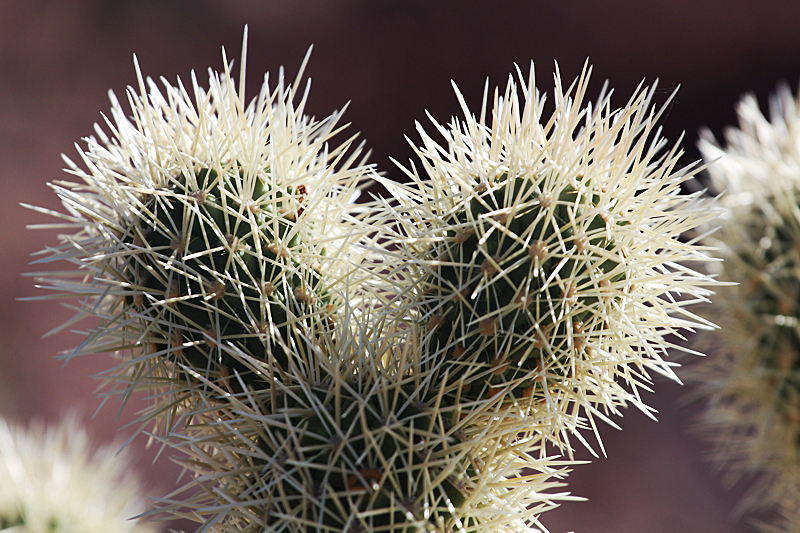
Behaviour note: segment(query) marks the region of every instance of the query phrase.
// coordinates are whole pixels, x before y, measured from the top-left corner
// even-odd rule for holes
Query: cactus
[[[564,94],[558,74],[555,117],[542,123],[543,102],[530,79],[521,102],[514,78],[495,102],[491,127],[471,115],[459,93],[467,122],[443,128],[446,144],[441,147],[421,130],[424,146],[418,150],[426,176],[407,169],[412,185],[397,184],[377,175],[344,146],[328,151],[339,115],[317,122],[303,115],[305,95],[296,109],[292,87],[264,88],[248,106],[227,70],[211,74],[208,92],[193,82],[193,100],[181,83],[162,92],[139,74],[139,92],[128,90],[133,116],[128,119],[112,94],[111,140],[100,127],[81,154],[83,167],[68,160],[69,171],[86,182],[55,185],[68,213],[60,216],[80,229],[46,252],[43,262],[66,260],[81,265],[79,274],[61,271],[42,278],[48,286],[82,298],[78,317],[95,316],[101,321],[72,355],[108,352],[122,360],[106,377],[116,395],[146,389],[153,400],[141,419],[157,422],[153,437],[184,454],[184,465],[195,476],[180,490],[158,503],[163,512],[201,522],[203,531],[257,530],[298,533],[521,532],[539,526],[538,515],[572,496],[553,493],[572,461],[550,456],[551,445],[571,455],[569,435],[631,403],[648,412],[638,393],[653,370],[673,377],[665,336],[685,328],[711,327],[684,307],[707,296],[713,280],[681,263],[706,259],[701,248],[678,237],[713,215],[679,189],[697,167],[675,171],[677,149],[661,156],[661,139],[648,140],[659,114],[648,110],[655,89],[636,94],[624,108],[613,112],[607,94],[593,108],[581,109],[589,71],[576,83],[574,95]],[[356,209],[348,204],[368,175],[386,184],[396,201],[375,200]]]
[[[714,191],[727,191],[720,201],[726,212],[717,220],[718,230],[705,236],[704,243],[719,248],[723,263],[709,265],[722,281],[735,283],[719,290],[719,303],[708,311],[723,326],[720,332],[704,339],[715,346],[713,357],[694,365],[686,376],[697,385],[697,395],[708,403],[700,421],[701,432],[712,442],[715,457],[730,482],[744,476],[755,480],[740,507],[747,510],[776,510],[785,524],[760,524],[763,531],[797,531],[800,484],[800,311],[800,215],[800,159],[795,148],[800,138],[800,108],[786,85],[781,87],[771,100],[771,117],[766,118],[753,95],[744,97],[738,107],[739,127],[726,129],[724,147],[708,132],[703,132],[699,146],[706,161],[716,161],[707,171]]]
[[[487,419],[476,425],[465,415],[439,401],[442,385],[429,374],[419,373],[421,352],[411,343],[399,342],[404,326],[403,321],[376,326],[383,313],[361,306],[345,309],[336,324],[312,343],[320,354],[339,354],[338,360],[318,358],[316,367],[303,369],[292,383],[277,382],[269,390],[251,391],[211,410],[197,410],[192,426],[161,440],[185,452],[184,466],[195,475],[182,489],[155,504],[161,511],[201,523],[201,527],[221,531],[254,528],[284,533],[383,532],[416,532],[533,533],[539,514],[556,506],[558,501],[579,499],[564,493],[553,493],[573,462],[527,454],[528,443],[519,437],[520,429],[531,419]]]
[[[287,533],[393,532],[398,533],[453,531],[483,533],[528,531],[540,513],[555,506],[554,501],[575,499],[566,494],[552,494],[569,463],[551,458],[537,459],[522,451],[513,431],[489,425],[467,433],[463,419],[453,422],[451,409],[421,399],[436,396],[428,380],[385,373],[375,361],[399,359],[408,346],[391,344],[383,347],[393,353],[375,352],[379,346],[341,346],[348,333],[341,330],[327,339],[346,351],[362,355],[355,368],[343,361],[341,370],[320,366],[317,381],[285,386],[279,384],[256,401],[240,402],[235,399],[211,416],[200,414],[185,436],[172,436],[172,444],[188,453],[184,464],[195,476],[182,490],[187,496],[176,498],[174,494],[158,504],[163,512],[185,517],[222,531],[249,527]],[[351,334],[345,345],[360,336]]]
[[[76,414],[71,412],[58,425],[46,426],[39,421],[28,428],[17,427],[0,418],[0,530],[18,533],[69,533],[79,531],[90,533],[155,533],[156,529],[144,520],[134,520],[130,518],[146,509],[141,482],[133,472],[134,466],[126,449],[122,453],[112,445],[96,449],[91,442]]]
[[[277,529],[286,522],[305,525],[293,529],[306,532],[375,531],[411,532],[424,529],[426,523],[452,526],[460,517],[474,473],[456,435],[447,433],[406,390],[382,391],[362,391],[358,383],[344,382],[332,388],[317,386],[278,396],[273,415],[264,420],[265,437],[259,441],[259,448],[269,460],[263,472],[264,498],[275,502],[265,518],[267,526]]]
[[[432,344],[448,352],[448,358],[459,360],[472,353],[469,360],[489,369],[486,378],[473,380],[462,394],[470,400],[493,394],[496,386],[513,383],[511,393],[517,396],[529,395],[534,387],[534,377],[542,373],[565,377],[571,372],[567,349],[577,349],[585,324],[591,325],[607,304],[602,300],[615,295],[609,290],[601,295],[602,288],[625,283],[625,272],[607,224],[626,224],[622,221],[614,222],[613,209],[601,210],[599,194],[591,198],[566,182],[556,196],[537,193],[547,176],[510,179],[503,173],[488,190],[466,199],[463,206],[445,219],[447,235],[433,246],[429,256],[434,267],[420,281],[420,318],[434,333]],[[552,253],[561,245],[570,250],[566,253]],[[545,344],[558,348],[547,354]],[[571,316],[571,335],[566,332],[570,321],[565,316]],[[586,191],[578,176],[577,187]]]

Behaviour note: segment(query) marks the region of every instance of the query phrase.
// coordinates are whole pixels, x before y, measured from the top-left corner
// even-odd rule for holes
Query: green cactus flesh
[[[242,355],[285,368],[288,360],[287,347],[304,327],[324,310],[329,300],[320,290],[320,274],[308,265],[301,265],[287,252],[299,244],[293,222],[302,212],[303,187],[289,188],[285,203],[280,192],[267,190],[265,181],[257,176],[251,192],[243,194],[234,183],[243,183],[243,173],[232,170],[220,174],[214,169],[202,169],[189,181],[181,174],[172,186],[143,199],[136,224],[122,237],[129,254],[123,271],[130,289],[124,297],[132,315],[142,323],[157,351],[162,351],[202,375],[228,381],[231,386],[238,389],[239,378],[248,386],[263,378],[242,361]]]
[[[580,193],[568,183],[563,186],[557,199],[541,197],[533,190],[535,183],[522,178],[510,179],[503,175],[496,186],[466,201],[463,207],[447,217],[448,235],[430,251],[433,264],[423,282],[420,307],[422,320],[432,332],[430,340],[454,365],[450,370],[451,380],[459,380],[459,365],[479,366],[483,371],[464,381],[462,394],[472,400],[493,394],[494,388],[516,380],[511,392],[517,397],[527,395],[537,373],[563,377],[569,367],[568,352],[578,352],[566,346],[569,333],[586,334],[582,329],[598,321],[598,278],[607,286],[625,280],[625,274],[615,242],[608,235],[607,224],[626,225],[624,221],[609,222],[615,217],[598,209],[599,196]],[[564,319],[569,304],[571,323]]]
[[[319,385],[279,396],[269,420],[265,421],[266,436],[258,439],[260,448],[269,459],[260,473],[266,493],[255,496],[273,502],[263,517],[269,530],[291,531],[295,533],[389,532],[404,533],[435,530],[437,522],[451,528],[467,498],[467,481],[476,474],[470,461],[452,448],[462,441],[455,433],[449,435],[439,430],[438,420],[425,411],[425,406],[410,400],[406,390],[381,391],[361,395],[358,383],[342,383],[338,391]],[[472,524],[471,519],[464,518],[461,524]]]

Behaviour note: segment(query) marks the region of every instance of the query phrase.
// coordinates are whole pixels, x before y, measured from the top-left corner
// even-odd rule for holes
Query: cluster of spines
[[[585,343],[584,331],[596,328],[595,322],[607,312],[603,298],[612,292],[603,289],[625,280],[625,270],[607,224],[615,224],[610,210],[600,210],[598,195],[589,198],[579,176],[575,186],[565,182],[557,197],[540,191],[539,183],[545,177],[518,177],[511,179],[505,173],[445,218],[443,235],[432,247],[427,261],[419,274],[420,319],[431,331],[429,350],[444,352],[443,361],[470,368],[470,375],[461,386],[468,388],[461,396],[475,400],[492,395],[509,384],[511,393],[519,397],[533,394],[537,378],[559,379],[570,373],[570,353],[581,352]]]
[[[554,500],[571,498],[565,494],[548,494],[549,490],[560,487],[566,463],[527,455],[513,427],[474,427],[451,409],[437,405],[436,385],[419,377],[388,373],[373,361],[360,360],[358,373],[321,365],[316,378],[321,381],[300,380],[291,385],[277,384],[270,394],[250,390],[247,401],[241,397],[198,416],[186,435],[177,436],[178,446],[191,450],[186,465],[196,476],[182,491],[192,491],[189,498],[164,499],[160,506],[175,516],[217,522],[220,529],[247,527],[290,533],[372,532],[377,533],[530,531],[539,514],[555,506]],[[229,501],[235,497],[237,504],[231,508]]]
[[[423,531],[427,524],[450,529],[456,521],[466,519],[460,511],[468,496],[468,485],[475,482],[471,459],[463,453],[464,447],[454,434],[447,435],[444,427],[427,412],[424,404],[408,396],[408,392],[399,387],[385,391],[362,390],[359,382],[342,382],[332,389],[319,385],[280,394],[274,407],[274,414],[264,419],[263,428],[265,435],[257,445],[270,462],[261,473],[264,490],[271,493],[274,503],[265,520],[269,527],[284,522],[309,525],[298,530],[334,532],[339,531]]]
[[[309,246],[295,230],[296,219],[303,213],[305,186],[286,187],[285,191],[270,189],[269,168],[246,179],[243,170],[234,168],[201,169],[190,179],[183,175],[173,179],[174,185],[147,195],[137,210],[137,219],[121,238],[124,263],[121,268],[128,290],[124,297],[131,317],[138,317],[137,329],[146,331],[152,351],[166,353],[190,369],[205,374],[212,373],[230,381],[233,388],[256,385],[257,374],[243,360],[248,359],[286,370],[288,361],[286,350],[298,333],[307,334],[331,316],[331,298],[323,293],[319,262],[301,265],[294,250]]]
[[[142,485],[135,474],[135,469],[126,450],[121,452],[112,445],[95,448],[76,414],[72,412],[56,425],[45,425],[37,421],[27,428],[19,427],[0,417],[0,531],[20,533],[68,533],[76,531],[114,533],[154,533],[157,529],[144,520],[131,519],[132,515],[143,511],[146,507]]]

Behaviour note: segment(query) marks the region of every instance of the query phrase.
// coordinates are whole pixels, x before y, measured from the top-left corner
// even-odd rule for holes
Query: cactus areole
[[[304,186],[288,187],[282,191],[265,190],[265,180],[257,175],[248,180],[240,169],[233,167],[219,172],[214,169],[201,169],[189,179],[181,175],[168,187],[143,199],[136,215],[137,221],[121,239],[128,250],[124,272],[130,291],[125,300],[132,314],[139,315],[148,326],[150,341],[171,358],[205,375],[210,371],[225,380],[236,372],[247,386],[257,377],[251,366],[242,362],[248,358],[285,368],[293,336],[306,331],[308,317],[325,308],[326,298],[318,292],[320,276],[316,269],[299,263],[290,253],[300,238],[294,231],[296,218],[303,214]],[[239,379],[231,379],[234,388]]]
[[[604,289],[625,279],[623,259],[609,230],[626,222],[615,221],[612,210],[598,206],[600,196],[588,193],[578,177],[574,184],[565,183],[556,197],[538,192],[535,180],[520,178],[511,179],[504,173],[493,185],[468,198],[446,218],[446,235],[431,249],[429,273],[422,285],[421,303],[422,319],[431,331],[435,350],[443,350],[447,360],[459,365],[483,368],[464,383],[466,397],[475,399],[492,394],[494,389],[513,382],[512,392],[516,397],[529,394],[534,380],[540,376],[562,377],[570,372],[570,359],[583,350],[588,327],[603,324],[594,318],[602,313]],[[456,370],[450,374],[458,379],[460,372]]]

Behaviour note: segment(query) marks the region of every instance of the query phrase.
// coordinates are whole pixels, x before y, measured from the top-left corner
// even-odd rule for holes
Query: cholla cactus
[[[327,151],[339,114],[319,122],[303,116],[305,96],[295,105],[295,89],[280,78],[274,92],[265,83],[257,99],[245,105],[243,63],[238,92],[228,66],[222,74],[211,72],[207,91],[192,79],[192,98],[181,83],[161,89],[139,76],[139,91],[127,91],[133,116],[127,119],[113,95],[109,137],[100,127],[81,152],[83,167],[68,160],[69,171],[85,182],[54,185],[68,212],[60,217],[76,232],[45,253],[43,262],[70,261],[81,269],[44,276],[45,286],[82,298],[78,319],[89,316],[101,319],[73,355],[109,351],[123,360],[107,377],[117,394],[145,387],[156,400],[142,417],[161,425],[154,437],[186,454],[185,465],[194,475],[185,488],[161,501],[163,511],[200,522],[204,531],[259,530],[299,533],[522,532],[539,526],[538,515],[570,495],[554,493],[570,462],[547,457],[549,442],[572,453],[568,436],[630,403],[649,413],[639,396],[652,370],[673,377],[666,335],[711,325],[686,310],[687,304],[706,299],[712,279],[685,264],[705,259],[702,248],[678,237],[712,216],[693,195],[681,195],[680,185],[697,171],[696,165],[676,171],[679,149],[660,155],[664,142],[653,129],[660,113],[650,109],[653,90],[636,93],[624,108],[612,112],[608,95],[601,95],[596,107],[582,108],[589,70],[566,93],[556,73],[556,114],[542,123],[543,103],[531,76],[520,97],[513,76],[504,95],[495,95],[492,125],[471,115],[460,95],[466,121],[438,128],[446,142],[439,146],[420,126],[423,178],[412,166],[410,186],[385,182],[398,201],[369,203],[358,212],[347,203],[371,170],[344,146]]]
[[[366,390],[356,381],[337,381],[286,391],[278,395],[268,414],[259,418],[256,463],[263,463],[254,497],[273,502],[262,515],[265,526],[276,530],[333,532],[380,531],[418,531],[427,523],[451,526],[458,519],[469,522],[463,509],[475,471],[455,434],[447,435],[439,420],[433,420],[421,404],[399,387],[389,388],[386,383],[372,383]]]
[[[349,142],[330,151],[327,143],[337,132],[338,113],[320,122],[304,116],[305,93],[297,104],[295,87],[285,85],[282,71],[275,89],[270,91],[267,77],[258,98],[246,104],[243,96],[245,47],[238,90],[228,67],[223,73],[210,72],[208,89],[201,88],[193,76],[191,97],[180,80],[175,87],[165,81],[163,94],[152,80],[139,78],[140,93],[127,91],[133,115],[129,120],[113,94],[109,138],[99,126],[80,153],[85,169],[67,159],[69,171],[85,182],[53,185],[69,213],[60,217],[79,232],[62,237],[63,245],[48,250],[44,262],[66,260],[81,266],[78,272],[59,272],[44,281],[49,288],[77,295],[82,301],[79,317],[96,316],[102,320],[73,355],[102,352],[122,354],[124,360],[111,378],[124,395],[137,386],[158,385],[168,390],[151,412],[155,414],[183,400],[201,384],[211,385],[222,394],[253,386],[265,387],[276,373],[289,380],[298,341],[330,326],[345,289],[335,287],[355,259],[349,256],[351,234],[343,225],[348,202],[371,168],[356,160],[361,148],[346,156]]]
[[[694,379],[700,381],[700,391],[708,400],[708,409],[702,419],[703,427],[716,444],[717,457],[733,480],[743,473],[761,472],[763,476],[743,503],[745,507],[769,507],[789,499],[796,502],[800,487],[800,311],[798,303],[800,296],[800,166],[800,107],[785,85],[771,99],[771,118],[767,118],[760,112],[755,96],[746,96],[738,106],[740,125],[725,132],[727,146],[721,147],[706,131],[699,145],[705,159],[717,160],[709,169],[712,186],[717,191],[727,190],[721,201],[727,212],[718,222],[721,228],[706,240],[719,248],[725,260],[719,271],[720,278],[740,284],[720,291],[720,304],[713,308],[723,328],[713,342],[721,341],[721,352],[693,370]],[[784,531],[799,531],[796,525]]]
[[[10,425],[4,420],[0,421],[0,530],[22,533],[60,532],[147,533],[154,530],[148,523],[130,519],[145,510],[138,480],[132,475],[127,456],[107,447],[93,451],[75,415],[64,419],[58,427],[45,428],[41,425],[35,425],[28,430]]]
[[[412,184],[402,185],[385,182],[397,201],[381,215],[394,221],[398,230],[386,239],[399,245],[399,251],[388,256],[389,271],[401,271],[410,264],[413,272],[402,275],[400,293],[413,295],[406,308],[415,321],[428,326],[427,351],[452,383],[448,393],[451,403],[485,402],[496,408],[514,400],[527,411],[541,411],[545,405],[556,432],[579,425],[578,406],[600,416],[629,402],[648,412],[637,392],[649,380],[648,369],[675,378],[671,363],[662,358],[672,345],[665,337],[680,330],[711,325],[686,309],[687,304],[706,299],[711,279],[687,265],[706,258],[701,247],[678,238],[710,216],[694,195],[681,194],[680,185],[697,171],[696,165],[676,170],[680,152],[677,147],[661,156],[665,142],[654,130],[659,114],[650,109],[654,89],[636,93],[623,109],[611,110],[610,95],[602,94],[595,106],[582,107],[590,70],[584,70],[571,97],[556,72],[555,112],[549,119],[543,116],[544,98],[536,91],[532,69],[527,83],[519,72],[522,97],[512,76],[503,95],[495,93],[493,109],[481,108],[479,118],[472,114],[456,89],[466,118],[436,128],[445,141],[440,145],[419,125],[421,169],[406,170]]]

